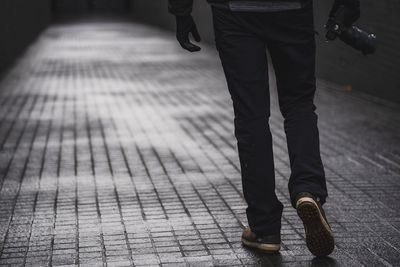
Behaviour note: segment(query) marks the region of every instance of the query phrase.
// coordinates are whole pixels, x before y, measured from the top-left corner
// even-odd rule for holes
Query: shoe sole
[[[311,253],[317,256],[326,256],[330,254],[334,249],[334,237],[332,232],[328,224],[324,218],[316,202],[311,198],[305,197],[299,199],[296,204],[297,213],[303,222],[305,226],[306,230],[306,242],[307,246]]]
[[[244,239],[242,236],[241,240],[244,245],[250,247],[259,249],[265,252],[272,253],[278,252],[280,249],[280,245],[278,244],[267,244],[256,242],[254,242]]]

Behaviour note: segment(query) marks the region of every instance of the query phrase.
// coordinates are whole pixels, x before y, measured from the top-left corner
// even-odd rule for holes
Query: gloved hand
[[[195,23],[191,15],[186,15],[188,16],[176,16],[176,20],[177,28],[176,36],[178,41],[182,47],[183,48],[191,52],[196,52],[201,50],[202,49],[198,46],[190,42],[189,37],[189,33],[191,33],[193,37],[196,42],[200,42],[201,39],[199,34]]]
[[[333,17],[340,6],[344,6],[344,19],[343,23],[347,26],[351,26],[354,22],[358,20],[360,16],[360,0],[335,0],[334,4],[330,12],[329,17]]]

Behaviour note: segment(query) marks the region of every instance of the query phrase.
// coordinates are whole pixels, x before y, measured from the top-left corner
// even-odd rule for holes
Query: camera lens
[[[370,34],[362,30],[355,26],[351,26],[343,31],[339,38],[346,43],[356,49],[361,51],[365,55],[374,53],[376,49],[377,44],[376,43],[376,37],[374,34]]]

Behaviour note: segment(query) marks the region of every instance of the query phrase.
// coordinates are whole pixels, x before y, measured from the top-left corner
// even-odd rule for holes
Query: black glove
[[[196,52],[201,50],[202,49],[198,46],[190,42],[189,37],[189,33],[191,33],[193,37],[196,42],[200,42],[201,39],[199,34],[195,23],[191,15],[186,15],[188,16],[176,16],[176,20],[177,28],[176,36],[178,41],[182,47],[183,48],[191,52]]]
[[[334,4],[331,10],[329,16],[333,18],[338,9],[342,6],[344,7],[344,20],[343,22],[345,26],[351,26],[354,22],[358,20],[360,16],[360,0],[335,0]]]

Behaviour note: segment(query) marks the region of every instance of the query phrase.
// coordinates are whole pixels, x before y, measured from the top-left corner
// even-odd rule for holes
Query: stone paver
[[[338,88],[320,80],[317,99],[323,159],[325,163],[330,196],[326,208],[338,244],[330,259],[314,259],[305,246],[302,224],[289,204],[287,186],[289,171],[285,139],[273,85],[271,126],[273,132],[278,196],[285,206],[282,231],[283,245],[280,255],[266,255],[241,247],[240,236],[246,220],[232,120],[231,103],[216,52],[206,46],[201,53],[189,54],[179,48],[173,34],[124,20],[91,19],[55,24],[45,31],[3,79],[0,85],[0,265],[15,266],[214,266],[362,266],[395,266],[400,264],[400,115],[400,107]]]

